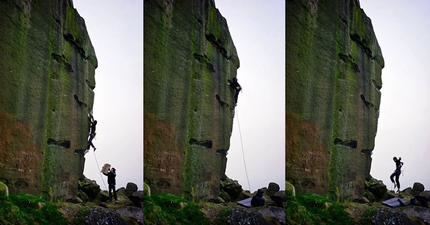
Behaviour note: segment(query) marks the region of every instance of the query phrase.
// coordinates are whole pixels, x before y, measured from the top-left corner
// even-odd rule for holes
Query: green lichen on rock
[[[361,197],[364,189],[364,181],[369,174],[371,160],[369,152],[373,151],[380,103],[381,71],[384,65],[382,54],[376,39],[371,22],[355,0],[318,2],[305,0],[287,1],[287,63],[286,116],[287,180],[291,181],[296,188],[297,193],[311,192],[329,196],[333,199],[355,199]]]
[[[225,171],[225,155],[217,154],[218,150],[228,151],[232,127],[234,103],[233,92],[229,88],[227,80],[235,76],[240,63],[225,20],[215,7],[212,1],[201,1],[191,0],[176,2],[158,0],[145,3],[144,46],[145,62],[144,93],[145,98],[144,111],[144,161],[145,181],[154,193],[169,192],[189,199],[193,197],[209,199],[217,197],[219,192],[219,182]]]
[[[1,35],[0,50],[2,54],[0,62],[0,73],[1,85],[0,102],[2,106],[0,113],[0,141],[0,163],[4,171],[0,176],[10,188],[11,193],[23,192],[58,199],[67,199],[76,196],[78,178],[82,176],[84,159],[81,155],[75,155],[74,151],[86,148],[88,129],[87,113],[93,104],[95,83],[94,72],[97,65],[97,60],[83,20],[75,10],[70,0],[58,2],[54,1],[27,1],[13,0],[0,3]]]

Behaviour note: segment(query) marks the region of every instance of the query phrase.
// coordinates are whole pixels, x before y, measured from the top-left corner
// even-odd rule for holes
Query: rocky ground
[[[241,200],[247,199],[255,195],[257,193],[251,193],[247,190],[243,190],[238,181],[227,178],[220,181],[220,194],[218,198],[209,200],[208,202],[197,201],[196,205],[200,207],[200,211],[208,220],[207,224],[227,224],[231,225],[248,224],[256,224],[260,225],[271,224],[286,224],[285,213],[285,191],[280,189],[279,185],[275,183],[269,183],[267,187],[262,187],[263,192],[263,196],[265,200],[265,205],[257,207],[247,207],[239,205],[237,202]],[[153,222],[155,216],[146,214],[153,214],[152,210],[149,212],[145,211],[145,224],[159,224],[168,223],[168,218],[162,222],[158,221]],[[181,200],[185,202],[176,203],[182,210],[186,205],[191,203],[185,200]],[[150,193],[149,187],[145,186],[145,193]],[[169,209],[160,209],[163,211],[167,211]]]
[[[102,191],[97,183],[86,178],[79,181],[79,189],[78,196],[69,202],[59,204],[60,210],[64,216],[70,221],[78,220],[83,222],[82,224],[90,225],[101,224],[123,225],[132,224],[143,224],[143,212],[142,208],[143,198],[143,191],[138,189],[136,184],[132,183],[128,183],[126,187],[122,187],[117,190],[118,202],[109,202],[109,195],[107,191]]]

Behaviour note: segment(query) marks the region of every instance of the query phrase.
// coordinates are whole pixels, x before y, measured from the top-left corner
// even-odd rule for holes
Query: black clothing
[[[105,172],[104,175],[106,175],[108,178],[108,184],[116,185],[116,181],[115,176],[116,178],[116,173],[111,171],[110,171],[106,174]]]
[[[91,114],[90,113],[88,117],[90,124],[90,131],[88,143],[87,148],[89,151],[90,147],[91,146],[92,146],[95,152],[95,150],[96,149],[92,142],[93,139],[96,135],[96,128],[97,120],[96,122]]]
[[[117,194],[115,188],[116,183],[115,176],[116,178],[116,173],[111,171],[107,172],[109,173],[102,173],[108,177],[109,191],[109,198],[111,202],[112,200],[112,192],[114,193],[114,197],[117,202]]]
[[[391,182],[395,183],[396,186],[397,186],[398,190],[400,190],[400,186],[399,177],[401,173],[401,167],[403,166],[403,162],[400,161],[400,159],[396,159],[395,161],[396,165],[396,170],[391,174],[390,178]],[[394,182],[393,178],[395,177],[395,182]]]
[[[260,206],[264,206],[265,204],[265,200],[263,196],[263,194],[264,192],[260,189],[259,188],[257,194],[252,197],[251,202],[251,206],[255,207]]]
[[[229,84],[231,88],[235,91],[235,103],[237,103],[239,93],[242,89],[239,83],[238,83],[236,78],[234,77],[232,81]]]

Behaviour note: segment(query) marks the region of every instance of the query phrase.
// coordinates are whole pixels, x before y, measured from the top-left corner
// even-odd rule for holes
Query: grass
[[[354,221],[348,214],[345,210],[345,207],[339,203],[331,200],[322,196],[317,195],[313,194],[300,194],[293,196],[287,193],[286,213],[287,217],[287,224],[305,224],[309,225],[316,224],[324,224],[329,225],[342,224],[346,225],[350,224],[354,224]]]
[[[11,196],[0,195],[0,224],[5,225],[13,224],[14,225],[31,225],[33,224],[42,225],[59,224],[57,225],[67,224],[66,220],[58,210],[58,207],[53,204],[42,199],[32,195],[22,194],[9,195]]]
[[[154,195],[144,197],[144,225],[159,225],[190,224],[190,225],[194,224],[198,225],[203,224],[209,224],[210,222],[208,218],[204,216],[200,209],[202,208],[195,203],[186,200],[177,196],[169,194],[152,194]]]

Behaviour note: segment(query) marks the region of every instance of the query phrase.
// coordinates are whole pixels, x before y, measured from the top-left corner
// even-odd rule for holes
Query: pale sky
[[[86,160],[84,174],[89,179],[96,180],[102,189],[107,190],[107,177],[99,172],[104,163],[108,163],[117,169],[116,188],[125,187],[128,182],[133,182],[138,186],[139,190],[143,190],[143,0],[73,0],[74,7],[85,20],[88,32],[98,60],[98,67],[95,72],[96,83],[94,105],[94,118],[98,121],[97,128],[97,135],[93,142],[97,149],[94,153],[92,149],[85,156]]]
[[[372,157],[371,175],[377,179],[382,180],[388,189],[394,189],[389,177],[395,169],[395,165],[392,159],[394,156],[401,157],[404,164],[403,173],[400,177],[401,189],[412,187],[414,182],[419,182],[425,185],[426,190],[430,189],[430,92],[430,1],[422,0],[360,0],[361,7],[372,21],[373,27],[385,61],[385,67],[382,71],[382,81],[380,114],[375,146]]]
[[[270,182],[275,182],[280,185],[281,189],[285,190],[285,0],[215,0],[215,5],[226,20],[240,60],[240,67],[237,72],[238,81],[242,87],[242,91],[239,95],[230,147],[227,157],[227,176],[238,181],[242,185],[243,189],[255,191],[259,188],[267,187]],[[242,150],[242,145],[249,179],[249,186],[246,176]]]

